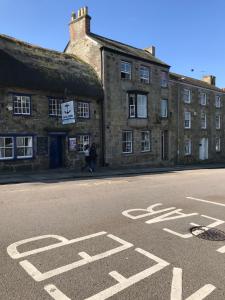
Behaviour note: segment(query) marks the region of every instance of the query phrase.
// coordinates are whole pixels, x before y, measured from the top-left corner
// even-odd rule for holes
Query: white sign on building
[[[70,102],[66,102],[61,104],[62,118],[62,124],[68,124],[75,123],[74,105],[74,102],[72,101],[68,101]]]

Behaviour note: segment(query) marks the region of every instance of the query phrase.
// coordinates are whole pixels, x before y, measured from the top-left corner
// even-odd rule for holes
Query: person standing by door
[[[94,143],[92,143],[90,150],[90,165],[93,172],[95,171],[96,167],[97,157],[96,144]]]
[[[85,164],[82,168],[82,172],[83,171],[87,169],[92,173],[91,163],[90,152],[90,147],[89,145],[85,145],[84,148]]]

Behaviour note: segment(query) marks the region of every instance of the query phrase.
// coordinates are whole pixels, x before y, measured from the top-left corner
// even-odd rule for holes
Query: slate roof
[[[142,49],[136,48],[132,46],[118,42],[118,41],[113,40],[97,35],[93,33],[89,33],[88,35],[102,46],[112,50],[123,54],[128,55],[153,63],[161,65],[165,67],[170,67],[169,65],[152,55],[148,52]]]
[[[170,72],[169,75],[170,79],[172,80],[176,80],[182,83],[185,83],[197,86],[198,87],[209,89],[224,93],[224,90],[212,85],[208,84],[208,83],[201,80],[196,79],[182,75]]]
[[[103,98],[103,92],[101,84],[93,68],[75,56],[43,48],[26,43],[4,35],[0,35],[0,86],[7,87],[16,87],[53,92],[69,95],[89,97],[98,99]]]

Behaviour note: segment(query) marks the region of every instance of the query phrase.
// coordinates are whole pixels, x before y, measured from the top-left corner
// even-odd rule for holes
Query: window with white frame
[[[216,128],[216,129],[220,129],[221,127],[221,115],[220,114],[216,114],[215,118]]]
[[[150,69],[148,67],[142,66],[140,68],[140,81],[143,83],[147,83],[147,85],[150,81]]]
[[[122,134],[122,152],[125,153],[132,153],[133,149],[133,136],[132,131],[123,131]]]
[[[30,115],[31,113],[31,98],[30,96],[20,95],[13,95],[13,111],[15,115]]]
[[[167,87],[168,85],[168,72],[162,71],[161,72],[161,87]]]
[[[221,97],[218,95],[216,95],[215,98],[215,107],[217,108],[221,108]]]
[[[202,106],[206,106],[207,102],[207,94],[203,92],[201,92],[200,95],[200,103]]]
[[[206,129],[207,127],[207,120],[206,113],[205,112],[201,112],[201,129]]]
[[[167,118],[168,116],[168,100],[166,99],[161,99],[160,102],[160,116],[163,118]]]
[[[215,142],[215,148],[216,152],[220,152],[221,150],[221,141],[220,137],[216,137]]]
[[[189,129],[191,128],[191,112],[185,112],[184,115],[184,128]]]
[[[130,81],[131,77],[131,63],[125,61],[121,61],[121,79],[129,79]]]
[[[78,152],[82,152],[84,151],[84,147],[87,145],[90,145],[90,135],[79,135],[77,138],[77,150]]]
[[[12,159],[14,156],[14,152],[13,137],[0,137],[0,159]]]
[[[191,103],[191,90],[186,88],[184,88],[183,93],[183,99],[184,103]]]
[[[129,103],[129,118],[147,118],[147,95],[131,93],[129,95],[128,93]]]
[[[90,112],[89,103],[87,102],[78,102],[77,105],[77,116],[80,118],[89,118],[90,114]]]
[[[53,116],[58,117],[62,115],[61,106],[61,104],[64,102],[62,101],[64,100],[60,99],[49,98],[49,116]]]
[[[147,152],[151,150],[151,135],[150,131],[142,131],[141,134],[141,152]]]
[[[189,139],[185,139],[184,142],[184,152],[185,156],[190,155],[191,155],[191,139],[187,138]]]
[[[16,157],[19,158],[31,158],[33,155],[33,138],[30,136],[22,137],[22,136],[20,137],[16,137]]]

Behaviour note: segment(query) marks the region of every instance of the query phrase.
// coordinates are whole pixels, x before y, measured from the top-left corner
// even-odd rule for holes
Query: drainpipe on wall
[[[101,103],[101,138],[102,146],[101,144],[102,156],[102,166],[105,166],[105,125],[105,120],[104,103],[104,95]],[[105,85],[104,70],[105,72],[104,63],[104,50],[105,49],[101,48],[101,80],[104,94],[105,96],[104,89]]]
[[[179,135],[180,133],[179,129],[180,115],[179,117],[180,111],[180,94],[181,96],[180,90],[180,86],[178,82],[178,93],[177,108],[177,163],[179,163],[180,149],[179,150],[180,146],[180,139]]]

